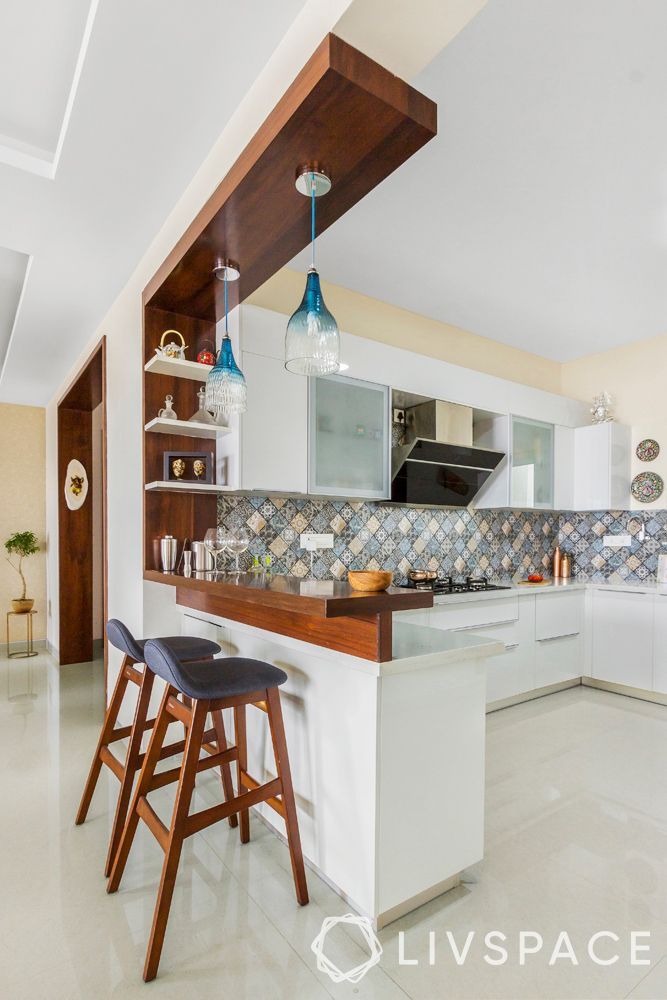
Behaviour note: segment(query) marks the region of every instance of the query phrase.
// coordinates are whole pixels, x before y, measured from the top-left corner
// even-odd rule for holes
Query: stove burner
[[[444,595],[492,591],[510,589],[510,587],[492,583],[485,578],[475,578],[469,575],[463,580],[455,581],[453,577],[449,577],[420,581],[408,581],[400,585],[407,588],[433,592],[437,595]]]

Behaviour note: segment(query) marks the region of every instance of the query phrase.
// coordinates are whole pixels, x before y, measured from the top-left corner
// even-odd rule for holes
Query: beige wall
[[[661,446],[661,453],[656,461],[645,463],[633,458],[632,475],[649,470],[658,473],[667,482],[667,393],[665,389],[667,370],[667,336],[660,336],[598,354],[593,355],[562,365],[562,391],[568,395],[587,400],[606,389],[614,399],[613,411],[616,419],[631,426],[633,430],[633,451],[639,441],[646,437],[655,438]],[[653,506],[664,508],[667,504],[667,492],[653,505],[638,504],[642,509]]]
[[[322,289],[327,306],[335,316],[340,328],[347,332],[469,368],[555,393],[561,393],[561,364],[463,330],[455,326],[428,318],[335,285],[322,281]],[[302,297],[305,284],[305,274],[284,268],[267,282],[250,297],[249,303],[289,315],[296,309]]]
[[[4,618],[5,612],[11,609],[11,599],[20,596],[21,580],[5,561],[4,542],[13,532],[31,530],[36,534],[42,551],[24,561],[24,573],[28,585],[27,596],[34,598],[37,612],[34,622],[35,639],[44,639],[46,634],[46,563],[44,550],[46,529],[45,502],[45,412],[44,408],[4,404],[0,404],[0,452],[3,473],[0,479],[0,541],[2,558],[0,562],[0,615]],[[12,641],[24,637],[23,627],[13,622]],[[4,620],[2,626],[0,641],[4,642]]]

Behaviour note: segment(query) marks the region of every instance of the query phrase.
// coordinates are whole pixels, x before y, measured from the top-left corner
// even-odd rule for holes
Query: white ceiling
[[[63,141],[97,7],[98,0],[23,0],[19,3],[5,3],[0,9],[0,161],[21,167],[45,176],[54,176]]]
[[[317,251],[320,270],[326,280],[561,362],[667,331],[667,132],[665,110],[667,91],[667,1],[657,0],[492,0],[413,82],[439,104],[439,136],[322,237]],[[294,263],[307,266],[303,254]]]
[[[82,0],[23,0],[0,5],[0,129],[11,142],[37,145],[47,158],[56,152],[78,68],[80,73],[54,178],[35,175],[31,165],[9,165],[0,153],[0,269],[3,249],[33,258],[0,381],[0,400],[46,404],[133,271],[143,253],[220,134],[229,118],[302,6],[305,0],[255,0],[251,3],[216,0],[100,0],[96,10]],[[0,370],[14,315],[0,275]],[[35,72],[34,85],[26,86],[26,75]],[[92,28],[86,48],[86,27]],[[48,9],[58,9],[55,21]],[[6,93],[9,82],[16,92]]]

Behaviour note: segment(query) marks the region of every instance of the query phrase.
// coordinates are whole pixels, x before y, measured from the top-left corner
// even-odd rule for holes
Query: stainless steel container
[[[214,569],[214,560],[212,555],[205,545],[204,541],[193,541],[191,547],[193,568],[195,572],[200,572],[209,571]]]
[[[175,568],[178,544],[177,540],[174,536],[168,535],[161,539],[160,544],[160,549],[162,569],[162,573],[172,573]]]

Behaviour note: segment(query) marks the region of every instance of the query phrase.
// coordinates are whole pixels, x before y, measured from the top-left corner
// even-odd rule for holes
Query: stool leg
[[[278,776],[282,786],[282,799],[285,811],[285,821],[292,868],[297,899],[300,905],[306,905],[309,900],[292,782],[279,693],[278,688],[269,688],[267,692],[267,705],[269,722]]]
[[[145,731],[150,700],[155,676],[149,668],[145,667],[136,705],[131,735],[125,762],[125,768],[115,813],[104,872],[105,877],[109,877],[124,827],[140,754],[143,735]]]
[[[238,795],[242,794],[244,790],[241,777],[242,773],[247,771],[247,743],[246,720],[246,705],[234,707],[235,732],[236,744],[238,748],[237,771]],[[243,809],[239,811],[240,833],[240,843],[249,843],[250,838],[249,817],[249,809]]]
[[[211,713],[213,725],[216,733],[216,740],[220,751],[225,751],[228,747],[223,717],[221,709]],[[234,796],[234,791],[231,772],[231,766],[228,762],[220,766],[222,784],[226,801],[230,801]],[[235,828],[238,824],[237,814],[232,814],[228,819],[230,828]]]
[[[139,821],[137,806],[140,798],[147,794],[158,763],[168,726],[174,720],[167,709],[167,701],[170,696],[177,693],[174,688],[167,686],[165,690],[140,773],[132,802],[113,863],[107,887],[107,893],[114,893],[119,887]]]
[[[125,668],[131,661],[129,657],[125,655],[122,662],[119,674],[110,703],[106,712],[102,728],[75,821],[76,825],[82,824],[85,820],[102,766],[100,755],[101,749],[109,744],[127,686],[129,681],[125,674]]]
[[[185,828],[195,783],[197,768],[209,706],[209,701],[195,701],[177,788],[176,798],[158,893],[143,975],[144,981],[152,981],[157,974],[183,842],[185,835]]]

